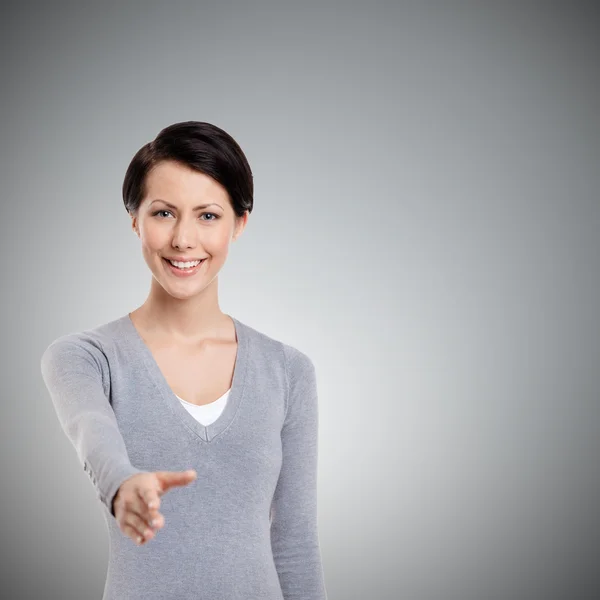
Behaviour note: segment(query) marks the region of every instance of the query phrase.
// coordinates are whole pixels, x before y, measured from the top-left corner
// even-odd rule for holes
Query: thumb
[[[160,483],[164,491],[174,486],[182,486],[186,485],[192,481],[197,477],[196,471],[192,469],[188,469],[190,470],[177,472],[165,471],[160,471],[156,473]]]

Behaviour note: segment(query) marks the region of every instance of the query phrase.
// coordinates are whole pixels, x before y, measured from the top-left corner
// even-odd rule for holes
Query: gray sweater
[[[47,347],[41,359],[42,375],[62,427],[97,492],[109,530],[109,560],[103,600],[327,600],[320,553],[317,522],[318,399],[314,364],[306,354],[233,318],[239,346],[228,403],[217,420],[205,427],[186,411],[169,386],[148,347],[127,315],[92,329],[60,336]],[[143,547],[121,532],[112,510],[112,501],[121,483],[135,473],[163,470],[180,471],[196,469],[198,476],[191,484],[166,491],[159,507],[166,523]]]

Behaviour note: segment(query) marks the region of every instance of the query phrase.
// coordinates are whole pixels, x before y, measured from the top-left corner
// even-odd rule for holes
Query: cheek
[[[142,232],[142,243],[146,253],[154,253],[160,250],[164,247],[166,242],[164,234],[158,228],[146,227]]]
[[[208,239],[202,245],[208,253],[214,256],[222,255],[226,255],[228,252],[230,242],[230,238],[226,232],[217,234]]]

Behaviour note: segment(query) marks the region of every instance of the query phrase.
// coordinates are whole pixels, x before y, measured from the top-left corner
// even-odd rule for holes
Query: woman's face
[[[146,194],[140,205],[137,217],[132,215],[132,227],[141,240],[143,256],[157,282],[171,295],[180,298],[192,296],[206,288],[215,278],[226,260],[230,242],[241,234],[247,221],[248,213],[242,218],[236,218],[225,188],[212,178],[174,161],[169,160],[158,163],[148,175],[146,181]],[[184,257],[189,260],[205,259],[193,275],[184,277],[177,276],[172,270],[166,258]]]

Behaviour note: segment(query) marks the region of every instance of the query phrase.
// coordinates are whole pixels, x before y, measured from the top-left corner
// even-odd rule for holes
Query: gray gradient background
[[[243,2],[196,3],[22,4],[2,8],[2,62],[1,163],[3,288],[2,435],[2,598],[100,599],[108,559],[108,536],[93,489],[61,429],[40,375],[40,354],[55,337],[113,320],[144,302],[151,279],[119,193],[132,154],[170,123],[189,119],[211,121],[231,133],[246,152],[256,177],[255,209],[220,276],[221,308],[250,325],[307,352],[316,364],[320,394],[319,524],[329,600],[584,600],[600,597],[599,553],[600,229],[600,146],[599,15],[592,2],[436,2],[419,3]]]

